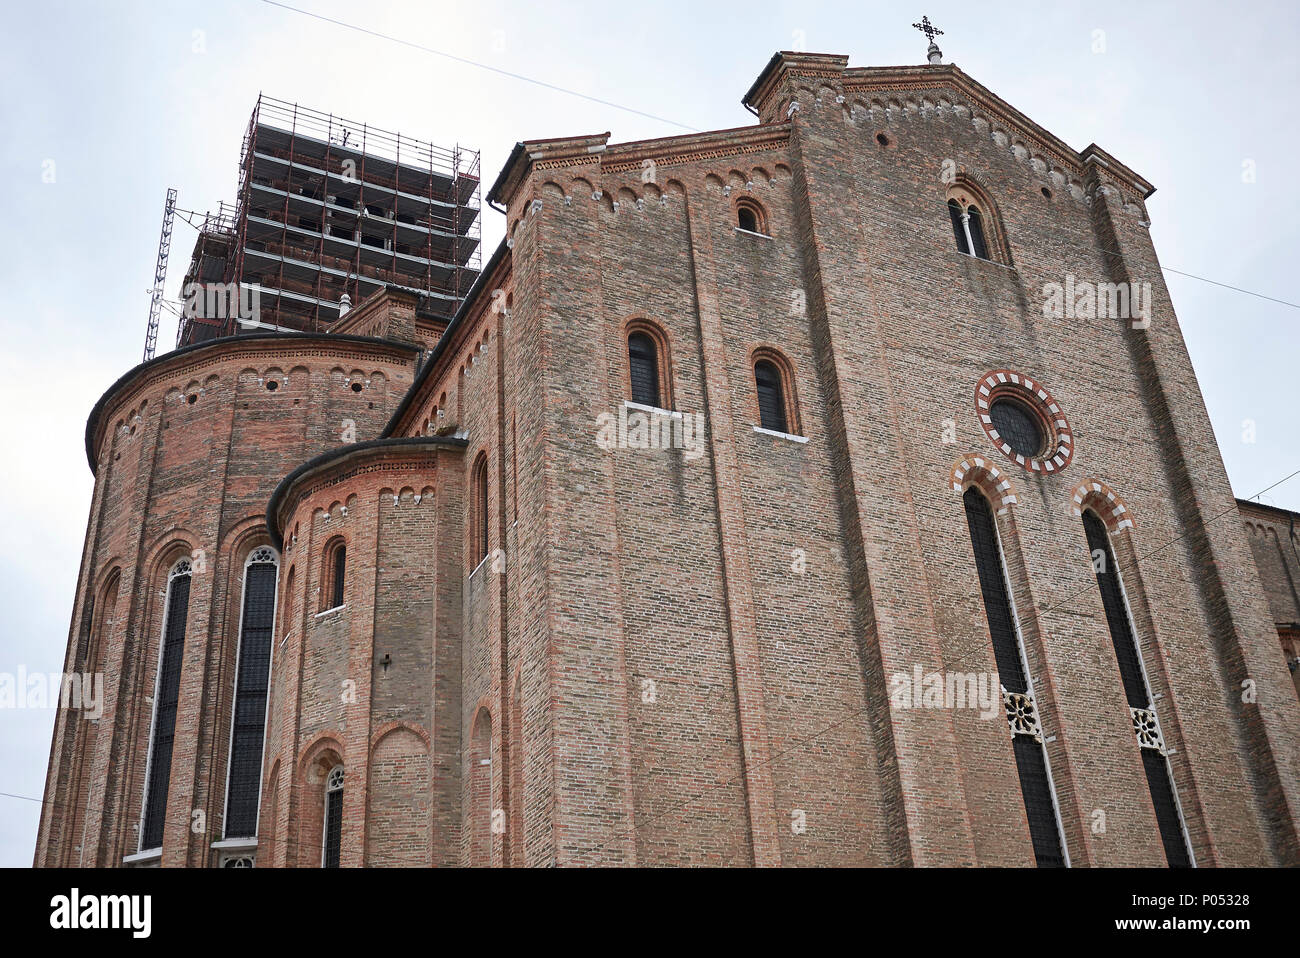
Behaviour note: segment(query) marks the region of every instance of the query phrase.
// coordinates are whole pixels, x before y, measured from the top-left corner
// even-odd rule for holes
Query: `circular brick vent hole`
[[[1048,199],[1051,199],[1053,195],[1051,191],[1046,187],[1042,187],[1041,192],[1044,197]]]
[[[192,404],[196,403],[197,399],[197,394],[192,394],[187,397],[187,403]]]
[[[890,145],[890,139],[883,133],[879,133],[875,135],[877,141],[882,147],[886,147]]]
[[[273,380],[269,380],[266,384],[265,388],[269,391],[276,391],[279,387],[278,381]]]
[[[361,392],[363,387],[361,383],[355,381],[351,386],[351,390],[355,393]]]

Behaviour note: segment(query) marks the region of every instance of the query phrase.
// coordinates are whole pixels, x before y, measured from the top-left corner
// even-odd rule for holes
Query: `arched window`
[[[761,427],[783,433],[788,432],[784,393],[781,374],[775,364],[767,360],[759,360],[754,367]]]
[[[624,330],[627,345],[628,371],[625,383],[629,402],[658,409],[673,410],[672,367],[669,341],[664,329],[652,320],[642,317],[629,320]]]
[[[275,551],[266,545],[252,550],[245,564],[243,594],[230,745],[226,802],[223,830],[225,839],[256,837],[257,831],[266,712],[273,642],[278,561]]]
[[[658,350],[653,338],[647,332],[635,331],[628,336],[629,371],[632,401],[646,406],[660,407],[660,377],[658,355]]]
[[[1036,861],[1038,867],[1060,867],[1067,864],[1046,751],[1012,597],[1010,592],[993,511],[987,499],[975,488],[966,489],[963,498],[980,586],[1012,736],[1014,753]]]
[[[340,868],[343,803],[344,767],[340,765],[334,767],[327,775],[325,784],[322,847],[322,868]]]
[[[1189,867],[1194,864],[1161,731],[1158,722],[1146,673],[1137,643],[1130,610],[1120,573],[1105,525],[1095,512],[1090,509],[1083,511],[1082,519],[1110,633],[1153,804],[1167,862],[1170,867]]]
[[[486,453],[479,453],[471,473],[471,487],[473,498],[471,512],[471,569],[476,568],[488,556],[489,540],[489,516],[488,465]]]
[[[754,374],[759,428],[790,435],[800,435],[797,399],[795,392],[793,368],[785,357],[776,350],[769,347],[759,347],[753,351],[751,358]]]
[[[182,672],[192,568],[189,558],[181,558],[169,572],[163,616],[164,624],[159,647],[158,666],[146,777],[144,806],[140,834],[140,852],[162,848],[180,682]]]
[[[321,601],[322,611],[342,607],[345,601],[346,567],[347,559],[345,541],[341,538],[334,538],[326,546],[322,577],[322,597]]]
[[[984,260],[992,260],[989,232],[992,226],[988,218],[991,214],[990,204],[982,200],[976,201],[977,192],[969,183],[960,183],[949,190],[948,209],[958,251]]]
[[[748,196],[742,196],[736,202],[736,218],[737,228],[749,232],[766,236],[768,232],[766,213],[761,205],[755,200]]]

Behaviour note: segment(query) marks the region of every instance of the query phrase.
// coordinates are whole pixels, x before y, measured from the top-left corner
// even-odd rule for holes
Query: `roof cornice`
[[[807,53],[798,51],[777,51],[771,58],[742,99],[742,105],[752,109],[758,109],[775,86],[787,75],[796,75],[802,77],[835,77],[844,73],[849,59],[847,55]]]
[[[419,455],[440,450],[462,451],[468,444],[467,440],[450,437],[410,437],[406,438],[385,438],[344,445],[320,454],[297,467],[280,481],[268,501],[266,516],[267,527],[276,549],[283,552],[283,530],[280,513],[289,507],[289,499],[295,489],[312,480],[323,478],[346,467],[399,454]]]
[[[908,94],[929,90],[946,89],[964,96],[973,109],[995,124],[1012,131],[1034,144],[1042,154],[1081,179],[1092,173],[1107,177],[1137,193],[1144,200],[1155,192],[1155,187],[1146,179],[1095,144],[1091,144],[1080,153],[953,64],[861,67],[847,67],[847,56],[783,51],[775,54],[741,101],[747,106],[760,110],[788,77],[791,81],[824,79],[839,83],[845,96]]]
[[[751,125],[730,129],[636,141],[609,146],[599,159],[600,169],[605,172],[623,172],[630,169],[640,169],[647,158],[659,165],[692,162],[713,157],[779,146],[788,141],[791,127],[789,123]]]
[[[92,409],[87,421],[85,432],[85,449],[92,474],[97,473],[97,459],[95,452],[104,435],[105,424],[101,420],[105,411],[127,389],[161,377],[174,375],[189,363],[205,361],[221,353],[235,358],[242,355],[273,356],[280,352],[311,348],[364,347],[376,352],[401,356],[415,361],[421,352],[418,347],[383,339],[346,334],[318,333],[280,333],[243,334],[206,341],[177,349],[137,365],[118,378],[101,396]]]
[[[442,357],[463,340],[465,324],[476,307],[484,289],[496,289],[508,277],[512,264],[507,241],[503,239],[467,293],[460,306],[420,369],[412,384],[395,410],[381,433],[381,437],[391,437],[403,423],[406,416],[423,394],[423,390],[433,377],[434,371],[440,367]]]
[[[1112,177],[1135,190],[1146,200],[1156,189],[1150,182],[1093,143],[1081,153],[953,64],[892,67],[865,67],[845,69],[841,78],[846,93],[910,93],[947,87],[961,94],[984,114],[1031,140],[1060,164],[1082,177],[1093,167],[1100,166]]]
[[[616,173],[641,168],[645,160],[652,160],[659,166],[677,164],[759,150],[784,144],[788,139],[791,126],[787,123],[750,125],[727,129],[641,140],[611,145],[607,142],[609,134],[558,140],[519,143],[489,194],[489,201],[509,204],[514,201],[518,189],[532,170],[593,166],[600,172]]]
[[[520,182],[526,177],[531,165],[538,160],[569,161],[592,157],[604,151],[610,134],[607,130],[600,134],[521,142],[516,144],[486,197],[487,203],[503,203],[508,207]]]
[[[1286,518],[1291,522],[1300,522],[1300,512],[1293,511],[1286,508],[1246,499],[1236,498],[1239,508],[1244,507],[1254,510],[1260,510],[1269,513],[1274,513]]]

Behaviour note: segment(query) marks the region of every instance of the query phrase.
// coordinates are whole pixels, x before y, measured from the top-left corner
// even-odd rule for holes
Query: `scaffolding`
[[[245,309],[184,310],[178,327],[177,346],[225,335],[267,330],[327,331],[339,318],[344,294],[353,305],[389,286],[417,293],[422,314],[448,321],[481,270],[480,231],[481,194],[479,153],[458,146],[449,149],[261,95],[243,137],[236,204],[204,219],[186,277],[186,287],[237,284],[228,302],[243,304]]]
[[[165,301],[164,292],[176,206],[177,190],[169,187],[167,194],[165,205],[156,264],[154,284],[151,290],[151,299],[145,346],[143,352],[143,361],[147,362],[154,358],[161,312]]]

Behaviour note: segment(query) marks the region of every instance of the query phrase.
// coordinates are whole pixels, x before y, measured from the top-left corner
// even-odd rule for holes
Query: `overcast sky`
[[[177,186],[181,208],[201,211],[234,199],[241,137],[259,92],[438,143],[480,148],[489,185],[517,139],[610,132],[615,142],[752,123],[738,101],[775,49],[849,54],[851,66],[922,64],[926,40],[909,25],[925,13],[941,28],[944,56],[1078,150],[1094,141],[1158,186],[1148,205],[1163,266],[1295,303],[1300,211],[1293,167],[1300,152],[1296,6],[1291,3],[917,3],[750,3],[721,5],[663,0],[641,4],[291,0],[293,6],[654,115],[651,119],[304,16],[259,0],[210,2],[18,4],[7,10],[0,40],[0,328],[0,390],[9,436],[0,475],[0,673],[61,670],[92,485],[82,443],[86,415],[106,387],[140,359],[166,187]],[[1300,468],[1296,309],[1167,272],[1166,276],[1236,494],[1246,498]],[[0,709],[0,792],[37,799],[42,796],[54,711]],[[0,865],[30,865],[38,817],[37,802],[0,796]],[[177,224],[168,293],[175,296],[193,242],[193,229]],[[1263,501],[1300,510],[1299,476],[1271,491]],[[489,254],[503,233],[500,215],[485,209],[484,246]],[[160,352],[174,343],[175,323],[163,321]],[[1246,419],[1254,422],[1254,442],[1242,441]]]

